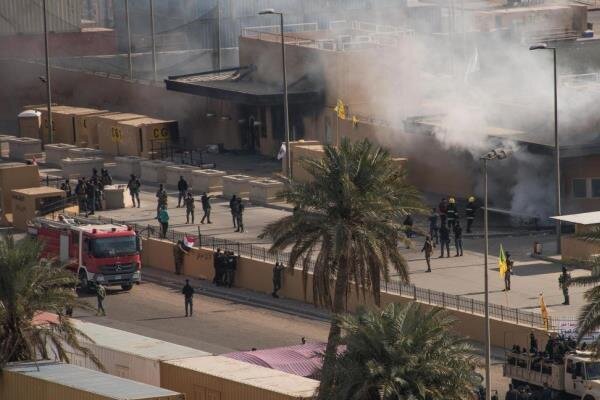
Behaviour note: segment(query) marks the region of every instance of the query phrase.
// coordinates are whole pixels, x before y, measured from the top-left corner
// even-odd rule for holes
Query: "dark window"
[[[573,196],[576,198],[586,198],[587,196],[586,179],[574,179],[572,180],[573,190]]]
[[[596,198],[600,197],[600,178],[595,178],[591,180],[591,192],[592,190],[591,196],[595,198]]]
[[[283,106],[274,106],[271,108],[272,128],[272,135],[273,139],[283,140],[285,136],[285,130],[283,112]]]

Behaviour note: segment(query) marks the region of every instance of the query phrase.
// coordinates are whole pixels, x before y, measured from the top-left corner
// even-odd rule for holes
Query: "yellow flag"
[[[502,244],[500,246],[500,252],[498,261],[500,277],[504,279],[505,274],[507,273],[508,269],[505,253]]]
[[[352,120],[353,127],[357,127],[359,123],[358,117],[354,116],[353,115]]]
[[[545,328],[547,332],[549,328],[549,315],[548,310],[543,297],[543,293],[540,293],[539,302],[542,317]]]
[[[346,113],[345,106],[342,100],[338,98],[336,106],[334,109],[334,110],[337,114],[338,118],[342,119],[346,119]]]

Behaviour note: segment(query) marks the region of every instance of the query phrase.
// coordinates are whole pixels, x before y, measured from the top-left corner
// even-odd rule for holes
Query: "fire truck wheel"
[[[89,292],[90,290],[90,284],[87,278],[87,275],[85,271],[83,270],[82,269],[79,273],[79,279],[80,289],[85,292]]]
[[[121,285],[121,286],[124,291],[128,291],[132,289],[133,285],[131,284],[125,284]]]

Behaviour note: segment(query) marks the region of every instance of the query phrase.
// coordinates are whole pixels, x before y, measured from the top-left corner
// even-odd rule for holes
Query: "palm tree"
[[[15,361],[32,360],[49,357],[49,348],[53,348],[60,360],[70,362],[66,349],[70,348],[85,354],[102,370],[101,364],[91,352],[79,344],[80,337],[90,340],[87,336],[74,327],[70,321],[64,314],[66,307],[78,307],[89,309],[89,305],[78,301],[74,290],[77,280],[71,272],[48,261],[40,260],[42,246],[39,241],[28,239],[17,241],[9,236],[0,240],[0,369],[9,362]],[[35,316],[44,311],[56,314],[57,319],[35,323]]]
[[[473,347],[463,338],[459,338],[450,332],[454,321],[445,311],[438,309],[428,310],[414,302],[406,305],[390,304],[381,311],[369,312],[362,310],[355,316],[351,315],[339,317],[344,334],[339,342],[347,348],[337,356],[331,367],[340,373],[331,374],[335,377],[332,386],[318,388],[322,397],[334,400],[459,400],[466,399],[481,382],[481,376],[475,372],[478,362]]]
[[[370,291],[376,304],[379,304],[381,280],[388,281],[390,277],[390,265],[403,283],[409,281],[406,262],[399,250],[398,244],[408,240],[398,222],[400,218],[410,212],[423,210],[419,194],[415,188],[406,182],[405,171],[398,168],[387,151],[374,147],[368,140],[352,143],[345,138],[338,149],[327,145],[322,160],[303,160],[303,165],[312,176],[311,183],[294,183],[281,195],[296,208],[294,213],[266,226],[260,237],[267,237],[273,240],[270,252],[278,252],[291,247],[289,266],[293,269],[299,263],[302,267],[305,297],[308,275],[312,266],[313,280],[313,303],[330,308],[336,314],[343,313],[347,291],[353,282],[357,295]],[[324,363],[329,364],[335,357],[340,330],[335,318],[331,323]],[[326,382],[332,377],[322,376],[321,380]],[[335,280],[332,299],[331,287]]]

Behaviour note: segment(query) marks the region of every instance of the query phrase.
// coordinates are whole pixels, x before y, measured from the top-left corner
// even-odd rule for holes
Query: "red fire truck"
[[[28,227],[29,234],[44,242],[43,257],[48,258],[56,258],[79,277],[80,287],[84,290],[89,290],[96,282],[108,286],[120,286],[125,290],[130,290],[134,283],[139,283],[141,279],[141,260],[140,255],[141,241],[136,233],[130,226],[114,224],[95,224],[88,221],[77,219],[64,219],[57,221],[41,217],[32,220]]]

